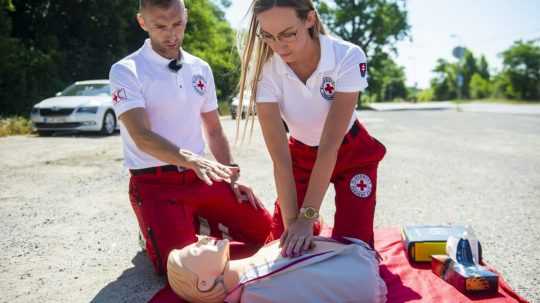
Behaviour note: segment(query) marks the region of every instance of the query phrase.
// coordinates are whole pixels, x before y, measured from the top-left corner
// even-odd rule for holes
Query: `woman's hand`
[[[285,257],[294,257],[301,256],[302,254],[313,246],[313,227],[314,221],[300,218],[292,222],[285,230],[282,235],[280,239],[281,254]]]

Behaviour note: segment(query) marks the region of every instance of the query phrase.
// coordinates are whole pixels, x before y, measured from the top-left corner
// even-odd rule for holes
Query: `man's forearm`
[[[178,147],[169,141],[157,134],[149,130],[143,132],[138,134],[134,140],[138,148],[144,152],[148,154],[161,161],[171,164],[179,166],[188,167],[189,165],[188,160],[191,153],[190,151],[185,151],[181,153]]]
[[[225,134],[221,131],[208,135],[208,143],[210,150],[214,156],[217,161],[223,164],[227,165],[233,163],[233,161],[228,141]]]

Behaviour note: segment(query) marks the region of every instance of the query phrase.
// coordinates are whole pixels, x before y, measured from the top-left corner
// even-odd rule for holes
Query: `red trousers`
[[[336,164],[330,180],[335,189],[335,205],[336,209],[332,237],[338,239],[345,236],[361,239],[373,247],[374,243],[373,228],[374,214],[376,202],[377,172],[378,164],[386,154],[386,148],[377,140],[369,135],[365,128],[357,121],[345,137],[338,151]],[[291,137],[289,141],[289,147],[291,154],[297,194],[298,208],[302,205],[307,189],[311,172],[317,156],[317,147],[308,146]],[[284,230],[279,201],[276,200],[272,226],[271,238],[279,239]],[[321,227],[315,226],[314,234],[318,234]]]
[[[200,221],[206,222],[211,236],[218,238],[231,238],[231,258],[244,258],[256,252],[265,242],[270,232],[271,220],[270,214],[265,210],[256,210],[247,202],[239,203],[228,183],[224,182],[216,182],[211,186],[206,185],[193,171],[187,170],[182,172],[168,172],[158,171],[152,174],[132,175],[130,180],[129,191],[130,200],[141,231],[146,241],[147,253],[157,273],[163,275],[166,271],[167,257],[171,250],[180,248],[197,241],[196,235],[199,231]]]

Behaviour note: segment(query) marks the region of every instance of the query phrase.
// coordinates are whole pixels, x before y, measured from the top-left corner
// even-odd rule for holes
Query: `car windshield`
[[[107,84],[74,84],[63,90],[61,94],[63,96],[110,96],[110,86]]]

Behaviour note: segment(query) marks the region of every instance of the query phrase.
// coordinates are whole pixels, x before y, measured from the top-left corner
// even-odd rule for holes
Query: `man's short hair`
[[[175,1],[183,3],[183,1],[181,0],[139,0],[139,9],[140,11],[145,8],[151,6],[163,8],[169,8]]]

